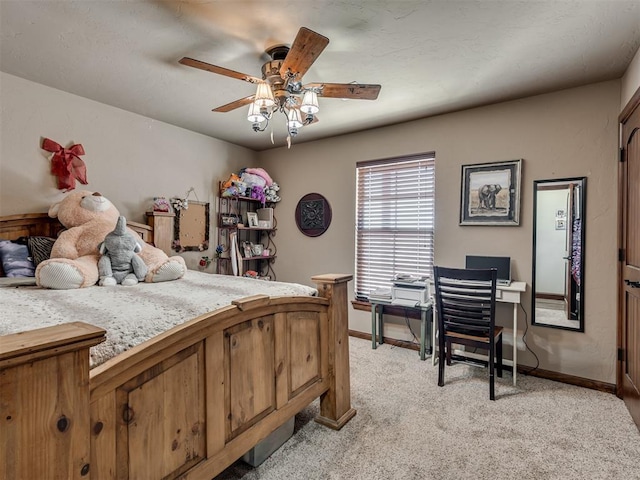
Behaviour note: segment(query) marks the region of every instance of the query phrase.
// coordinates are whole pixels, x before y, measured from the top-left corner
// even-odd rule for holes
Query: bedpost
[[[105,340],[105,331],[82,322],[75,322],[0,337],[0,478],[31,479],[57,478],[74,479],[90,478],[90,412],[89,389],[89,348]]]
[[[348,331],[348,299],[347,284],[354,276],[345,274],[325,274],[312,277],[312,281],[316,283],[320,295],[330,301],[328,312],[329,332],[328,350],[329,372],[329,390],[321,396],[320,405],[320,414],[316,419],[317,423],[339,430],[356,414],[356,410],[351,407],[350,398],[349,344]]]

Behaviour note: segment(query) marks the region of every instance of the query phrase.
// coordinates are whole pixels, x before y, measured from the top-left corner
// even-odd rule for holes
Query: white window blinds
[[[389,287],[393,276],[398,273],[407,273],[417,275],[432,275],[434,254],[435,164],[435,154],[429,153],[424,155],[369,162],[361,162],[357,164],[355,296],[365,299],[372,290],[382,287]]]

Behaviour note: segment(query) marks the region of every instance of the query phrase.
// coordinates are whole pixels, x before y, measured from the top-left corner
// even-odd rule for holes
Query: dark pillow
[[[33,277],[35,274],[35,267],[29,256],[29,252],[27,246],[16,243],[6,240],[0,240],[0,261],[2,264],[2,268],[6,277]]]
[[[43,236],[31,236],[27,238],[27,246],[34,265],[36,267],[43,261],[49,259],[51,255],[51,251],[56,239]]]

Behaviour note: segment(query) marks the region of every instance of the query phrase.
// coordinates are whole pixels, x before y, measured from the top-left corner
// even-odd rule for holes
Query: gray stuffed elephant
[[[109,286],[120,284],[127,286],[134,285],[141,281],[143,281],[148,271],[147,267],[143,260],[136,254],[142,250],[142,246],[138,242],[127,230],[126,220],[124,216],[120,216],[117,221],[116,228],[105,237],[104,241],[99,244],[99,250],[102,255],[98,263],[99,276],[100,276],[99,284],[102,286]]]

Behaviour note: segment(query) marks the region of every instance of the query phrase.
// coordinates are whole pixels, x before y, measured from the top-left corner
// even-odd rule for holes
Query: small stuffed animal
[[[257,185],[253,185],[251,189],[250,197],[254,199],[259,200],[263,205],[265,202],[265,196],[264,192],[263,187]]]
[[[154,197],[153,206],[153,211],[162,212],[170,212],[170,204],[168,200],[164,197]]]
[[[117,221],[116,228],[105,237],[104,241],[99,244],[99,251],[102,255],[98,263],[98,267],[101,286],[112,286],[118,284],[125,286],[130,286],[144,280],[148,270],[146,265],[137,253],[142,251],[142,245],[127,231],[126,217],[120,216]]]
[[[272,182],[272,184],[264,189],[265,198],[266,202],[274,203],[280,201],[281,197],[277,193],[280,189],[279,185],[276,182]]]
[[[240,181],[240,177],[236,174],[232,173],[229,178],[229,179],[225,181],[222,185],[222,190],[227,189],[231,187],[234,183],[235,182]]]

